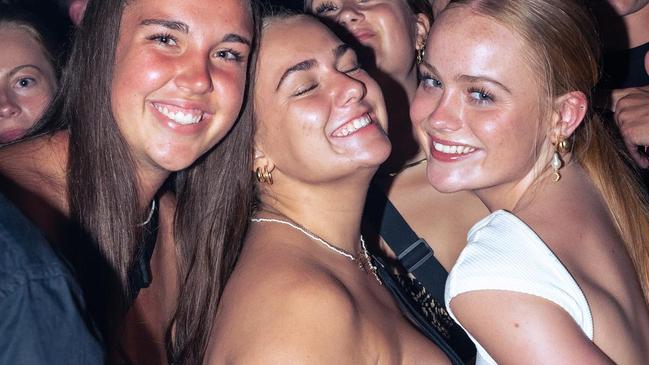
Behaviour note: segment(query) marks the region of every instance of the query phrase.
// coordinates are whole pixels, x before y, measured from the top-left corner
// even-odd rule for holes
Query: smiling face
[[[187,167],[224,137],[235,121],[241,109],[246,79],[247,63],[253,31],[251,13],[246,3],[239,0],[204,1],[200,0],[138,0],[126,6],[122,18],[111,91],[112,111],[120,131],[128,144],[138,167],[158,171],[176,171]]]
[[[417,16],[412,12],[405,0],[375,0],[369,1],[347,0],[314,0],[307,4],[310,12],[318,16],[327,18],[345,27],[355,38],[359,43],[373,50],[376,65],[378,69],[393,76],[400,77],[410,72],[414,65],[417,36]]]
[[[368,179],[389,154],[390,145],[384,131],[386,120],[385,106],[378,85],[358,66],[355,53],[337,38],[320,22],[308,16],[298,16],[276,21],[264,29],[260,49],[255,86],[255,109],[258,128],[256,137],[257,155],[262,154],[272,161],[275,168],[273,175],[278,183],[284,175],[296,180],[318,182],[334,180],[357,172],[364,169]],[[262,162],[258,157],[254,163],[257,168]]]
[[[29,128],[33,126],[46,109],[54,94],[56,86],[56,79],[53,67],[47,59],[42,47],[30,32],[25,27],[9,24],[1,24],[0,29],[1,34],[0,47],[3,51],[0,54],[0,145],[22,137]]]
[[[542,116],[539,105],[542,89],[539,78],[527,60],[525,45],[512,31],[490,19],[476,14],[463,7],[456,7],[442,13],[434,25],[428,41],[425,61],[420,68],[423,78],[411,108],[411,116],[417,132],[417,138],[428,156],[428,179],[434,187],[444,192],[498,188],[509,191],[530,181],[540,169],[547,165],[551,154],[550,144],[546,138],[549,127]]]

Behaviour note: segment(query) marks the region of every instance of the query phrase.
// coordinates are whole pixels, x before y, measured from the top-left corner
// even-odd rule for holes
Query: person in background
[[[428,155],[427,178],[440,191],[474,190],[492,213],[471,228],[467,244],[450,273],[446,287],[446,303],[450,312],[472,337],[478,349],[477,364],[643,364],[649,357],[649,212],[647,200],[599,118],[591,110],[591,93],[599,80],[599,46],[593,21],[580,0],[452,0],[431,29],[426,55],[420,67],[421,82],[410,111],[419,141]]]
[[[54,20],[43,19],[45,15],[33,12],[29,9],[16,4],[9,5],[0,3],[0,47],[3,51],[0,55],[0,144],[5,144],[23,137],[42,116],[56,93],[61,69],[66,58],[66,29]]]
[[[417,64],[423,57],[426,38],[432,21],[433,10],[440,11],[448,1],[419,0],[381,0],[365,2],[352,0],[305,0],[306,11],[324,19],[359,52],[363,65],[382,88],[389,116],[388,134],[393,145],[391,156],[378,171],[369,190],[364,217],[364,232],[379,261],[387,255],[385,266],[390,269],[396,268],[394,291],[395,297],[410,298],[401,305],[409,309],[409,318],[414,318],[420,327],[427,327],[432,339],[439,339],[451,345],[449,349],[467,362],[475,353],[472,343],[448,315],[444,307],[444,287],[447,274],[466,242],[466,235],[471,225],[489,213],[483,204],[471,192],[442,193],[430,188],[426,175],[426,162],[425,153],[416,142],[408,110],[418,86]]]
[[[253,48],[255,18],[251,2],[235,0],[206,1],[194,0],[94,0],[89,2],[84,16],[89,25],[78,28],[69,63],[62,74],[61,90],[41,124],[34,127],[38,133],[0,150],[0,191],[29,219],[36,225],[55,250],[71,262],[87,298],[88,308],[103,337],[112,363],[132,356],[121,351],[126,312],[144,288],[163,291],[170,283],[163,279],[176,276],[176,264],[159,268],[155,274],[150,264],[158,249],[173,255],[199,245],[203,250],[242,239],[250,208],[239,193],[251,186],[249,175],[238,168],[249,160],[251,123],[239,123],[247,81],[248,60]],[[210,277],[189,288],[184,281],[195,269],[201,276],[209,263],[199,264],[193,255],[178,258],[180,282],[165,297],[151,300],[147,313],[157,317],[153,327],[160,332],[169,325],[167,306],[175,306],[178,289],[198,307],[180,308],[174,323],[179,341],[203,329],[198,312],[207,308],[214,283]],[[159,221],[174,224],[174,237],[178,246],[157,244]],[[173,185],[177,205],[158,197],[168,190]],[[165,334],[157,334],[161,355],[156,364],[165,361],[162,339]],[[35,306],[46,317],[48,308]],[[225,204],[229,209],[215,209]]]
[[[205,364],[450,364],[442,351],[415,329],[401,314],[393,299],[379,281],[360,232],[361,215],[369,181],[378,167],[389,156],[390,144],[384,131],[387,115],[379,87],[359,65],[353,49],[339,40],[325,25],[311,15],[279,15],[265,19],[255,77],[254,102],[256,128],[253,170],[257,178],[258,206],[241,253],[222,296]]]
[[[72,23],[76,26],[80,26],[84,14],[89,0],[55,0],[59,6],[63,11],[69,18]]]
[[[622,1],[618,0],[598,0],[594,5],[601,29],[600,32],[605,52],[603,58],[603,69],[604,77],[600,87],[605,94],[610,94],[610,101],[606,107],[613,112],[613,118],[618,127],[627,149],[630,155],[640,168],[645,169],[649,168],[649,29],[649,1],[645,0]]]

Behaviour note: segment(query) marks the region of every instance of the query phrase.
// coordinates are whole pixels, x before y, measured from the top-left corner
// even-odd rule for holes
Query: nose
[[[17,104],[7,92],[3,90],[0,90],[0,118],[5,119],[14,117],[20,114],[20,108]]]
[[[186,61],[177,74],[175,80],[176,85],[181,89],[185,91],[189,94],[204,94],[212,91],[213,87],[211,71],[212,66],[207,57],[196,54],[185,55]]]
[[[355,4],[349,4],[343,6],[339,14],[338,18],[338,22],[343,25],[346,26],[357,23],[361,21],[365,18],[363,13],[357,9]]]
[[[462,112],[460,103],[454,101],[452,95],[443,94],[439,100],[433,101],[437,103],[432,105],[432,109],[427,121],[432,128],[439,131],[450,132],[460,129],[462,125]]]
[[[337,98],[338,100],[337,104],[340,106],[346,106],[351,105],[360,101],[364,99],[367,91],[366,86],[363,82],[350,76],[346,74],[342,73],[341,75],[342,77],[338,80],[334,80],[335,83],[339,85]]]

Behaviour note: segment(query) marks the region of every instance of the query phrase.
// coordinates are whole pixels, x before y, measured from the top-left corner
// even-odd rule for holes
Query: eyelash
[[[437,79],[430,74],[429,74],[425,72],[421,72],[420,77],[420,84],[425,88],[437,88],[441,87],[442,83]],[[433,86],[428,86],[428,81],[432,81],[437,84]]]
[[[223,49],[225,50],[214,51],[213,55],[218,58],[223,58],[227,61],[242,62],[244,58],[243,59],[243,55],[239,52],[235,50],[231,49]],[[226,54],[230,54],[232,56],[227,56]]]
[[[318,15],[320,15],[326,12],[328,12],[336,10],[336,8],[333,2],[326,2],[320,5],[315,9],[315,13]]]
[[[36,84],[36,80],[34,78],[30,77],[23,77],[19,79],[18,80],[16,83],[17,86],[21,88],[25,88],[33,86]],[[20,84],[24,81],[29,81],[29,84],[27,85],[22,85]]]
[[[468,91],[471,101],[478,104],[485,104],[489,103],[494,102],[494,99],[492,93],[491,93],[484,88],[469,88]],[[474,98],[474,97],[470,95],[475,93],[479,93],[479,98]]]
[[[167,46],[171,46],[176,45],[177,39],[170,34],[168,33],[163,33],[159,34],[156,34],[149,37],[148,38],[149,40],[156,41]],[[175,44],[170,44],[169,40],[170,41],[171,41]]]

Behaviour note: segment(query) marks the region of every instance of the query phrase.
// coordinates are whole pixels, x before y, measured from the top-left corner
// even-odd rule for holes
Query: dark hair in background
[[[42,50],[50,64],[53,66],[57,80],[60,78],[62,69],[67,59],[67,55],[71,41],[70,38],[72,27],[69,21],[63,16],[56,11],[56,7],[47,3],[37,5],[30,1],[12,1],[4,0],[0,2],[0,26],[13,26],[26,29],[38,42],[41,46]]]
[[[250,5],[255,29],[252,50],[250,58],[244,104],[239,120],[226,137],[210,152],[203,156],[190,168],[177,174],[175,184],[178,202],[175,218],[175,237],[177,249],[180,288],[177,308],[166,336],[168,358],[172,364],[202,364],[222,293],[238,259],[252,211],[254,185],[252,172],[252,160],[253,152],[252,137],[254,132],[252,96],[257,47],[260,23],[258,2],[251,0]]]

